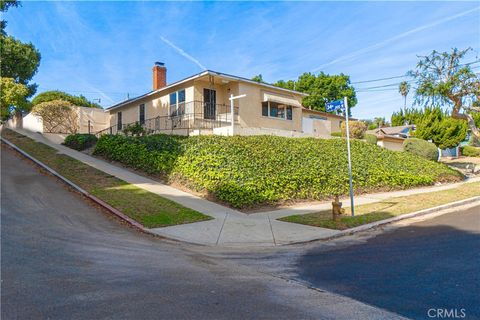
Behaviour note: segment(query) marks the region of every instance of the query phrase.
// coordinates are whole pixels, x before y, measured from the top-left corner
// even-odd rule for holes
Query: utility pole
[[[349,129],[349,125],[348,104],[347,97],[344,97],[344,106],[346,122],[346,127],[347,145],[348,161],[349,179],[350,199],[351,203],[351,207],[352,217],[354,216],[354,198],[353,191],[352,174],[351,153],[350,144]]]

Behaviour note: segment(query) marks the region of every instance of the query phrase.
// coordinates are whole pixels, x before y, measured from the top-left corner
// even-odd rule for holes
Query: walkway
[[[215,219],[207,221],[168,227],[150,229],[153,233],[170,238],[187,242],[206,245],[237,246],[271,246],[322,239],[335,235],[339,231],[284,222],[275,219],[294,214],[305,214],[331,208],[330,202],[297,206],[273,211],[249,214],[244,213],[201,198],[137,174],[104,161],[61,145],[62,140],[59,135],[34,133],[20,129],[14,129],[20,133],[54,148],[60,152],[127,182],[210,216]],[[394,192],[373,194],[357,197],[356,204],[361,204],[377,202],[387,198],[402,196],[418,193],[431,192],[454,188],[457,184],[420,188]],[[348,207],[349,199],[342,199],[343,203]],[[479,182],[480,178],[472,179]]]

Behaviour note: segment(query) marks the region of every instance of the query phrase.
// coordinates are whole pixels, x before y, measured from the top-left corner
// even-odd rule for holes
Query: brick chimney
[[[166,72],[167,70],[163,62],[155,62],[155,63],[152,69],[153,73],[153,90],[156,90],[165,87],[167,83],[166,80]]]

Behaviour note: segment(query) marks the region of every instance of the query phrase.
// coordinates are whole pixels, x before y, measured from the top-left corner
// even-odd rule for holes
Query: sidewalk
[[[304,205],[266,212],[248,214],[217,204],[134,173],[121,167],[115,166],[107,162],[63,146],[58,135],[33,133],[22,129],[14,129],[18,132],[54,148],[62,153],[134,185],[195,210],[215,218],[207,221],[161,228],[149,229],[153,233],[170,238],[197,244],[225,246],[271,246],[329,238],[341,232],[339,231],[284,222],[275,219],[294,214],[305,214],[331,208],[330,202],[311,205]],[[355,198],[356,204],[363,204],[381,201],[387,198],[450,189],[455,187],[459,184],[480,181],[479,177],[466,182],[442,186],[437,186],[384,193],[372,194],[361,196]],[[349,199],[342,199],[343,203],[348,207]]]

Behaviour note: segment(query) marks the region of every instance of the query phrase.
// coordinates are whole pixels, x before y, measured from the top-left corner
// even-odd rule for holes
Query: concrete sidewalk
[[[34,133],[20,129],[14,129],[18,132],[54,148],[62,153],[134,185],[215,218],[207,221],[161,228],[149,229],[153,233],[170,238],[197,244],[227,246],[272,246],[328,238],[336,235],[340,231],[283,222],[275,219],[294,214],[305,214],[331,208],[330,202],[321,203],[312,205],[304,205],[266,212],[246,214],[163,184],[107,162],[74,150],[61,145],[62,140],[59,135]],[[402,191],[364,195],[356,198],[356,204],[362,204],[376,202],[393,197],[451,189],[462,183],[447,185],[413,189]],[[468,182],[480,181],[477,177]],[[343,199],[344,204],[349,204],[348,199]]]

